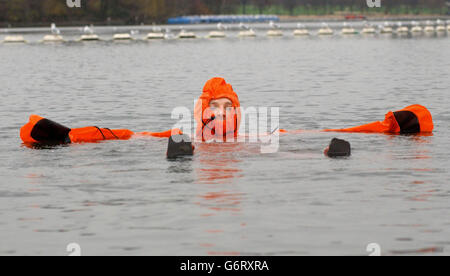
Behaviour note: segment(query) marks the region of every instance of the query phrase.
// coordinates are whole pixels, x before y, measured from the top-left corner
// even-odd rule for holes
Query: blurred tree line
[[[333,14],[337,12],[376,12],[388,14],[447,14],[449,9],[445,0],[382,0],[382,9],[371,9],[367,7],[366,0],[81,0],[82,8],[68,8],[65,0],[0,0],[0,22],[4,24],[33,24],[55,22],[70,24],[72,22],[98,22],[130,24],[165,22],[169,17],[185,15],[202,14],[265,14],[294,15],[320,15]]]

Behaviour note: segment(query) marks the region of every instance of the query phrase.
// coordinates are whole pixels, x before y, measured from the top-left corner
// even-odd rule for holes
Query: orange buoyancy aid
[[[133,131],[126,129],[117,129],[101,128],[93,126],[81,128],[71,129],[58,123],[36,115],[31,115],[28,123],[23,126],[20,131],[20,136],[23,142],[27,144],[33,144],[37,143],[46,144],[88,143],[96,142],[106,140],[127,140],[134,136],[146,136],[164,138],[168,138],[174,134],[181,134],[181,130],[177,129],[159,133],[147,132],[134,133]]]
[[[412,105],[395,112],[388,112],[385,116],[385,121],[379,121],[355,127],[342,129],[329,129],[323,130],[329,132],[351,132],[374,133],[406,134],[431,133],[433,132],[434,126],[432,116],[428,109],[426,107],[419,105]]]
[[[69,132],[69,138],[72,143],[89,143],[96,142],[104,140],[127,140],[131,138],[134,134],[133,132],[127,129],[118,129],[112,130],[108,128],[88,127],[73,129]]]
[[[240,108],[240,104],[238,96],[231,85],[226,82],[224,78],[215,78],[208,80],[203,89],[203,92],[196,104],[194,111],[194,117],[197,123],[196,138],[205,141],[211,140],[217,138],[221,139],[229,137],[237,137],[242,117]],[[232,102],[232,108],[226,115],[226,121],[220,121],[216,118],[214,112],[209,107],[211,100],[226,98]]]
[[[46,144],[84,143],[95,142],[106,140],[127,140],[133,137],[148,137],[168,138],[173,135],[182,134],[181,130],[175,129],[159,133],[151,132],[143,132],[135,133],[127,129],[118,129],[112,130],[108,128],[88,127],[72,129],[37,115],[31,115],[28,123],[23,126],[20,131],[20,136],[23,142],[27,144],[41,143]],[[341,129],[327,129],[322,131],[331,132],[352,132],[375,133],[405,134],[432,133],[434,128],[432,116],[428,109],[420,105],[413,105],[395,112],[388,112],[385,117],[385,121],[379,121],[364,125],[351,128]],[[198,122],[197,137],[201,137],[203,142],[214,138],[214,129],[216,126],[210,123],[215,119],[205,119],[204,112],[208,109],[210,100],[226,97],[230,99],[237,111],[231,117],[234,124],[232,131],[235,138],[237,136],[241,118],[239,99],[236,94],[228,84],[223,79],[217,78],[209,81],[205,87],[204,92],[196,106],[195,111],[195,118]],[[280,130],[281,134],[287,132],[286,130]]]

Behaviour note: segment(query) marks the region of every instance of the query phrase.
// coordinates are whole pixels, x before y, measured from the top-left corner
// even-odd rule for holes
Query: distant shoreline
[[[435,20],[439,19],[444,20],[450,20],[450,16],[446,15],[433,14],[423,15],[416,15],[406,14],[400,15],[372,14],[374,13],[366,14],[362,14],[356,13],[354,14],[366,16],[366,19],[358,20],[347,20],[350,21],[377,20],[395,21],[400,20]],[[339,21],[345,20],[345,14],[340,14],[338,15],[308,15],[292,16],[280,15],[280,22],[297,22],[302,21],[306,22]],[[81,20],[83,21],[57,22],[59,21],[54,22],[59,26],[64,27],[78,27],[93,24],[97,26],[138,26],[135,24],[127,24],[123,21],[119,20],[109,21],[89,21]],[[43,27],[47,27],[53,22],[27,23],[21,23],[9,24],[6,22],[0,22],[0,29],[15,28]],[[147,22],[144,24],[138,24],[138,25],[147,26],[152,25],[152,23]],[[156,25],[168,25],[167,22]]]
[[[389,15],[383,14],[362,14],[354,13],[357,15],[361,15],[366,17],[366,19],[358,20],[354,20],[352,21],[373,20],[389,20],[393,21],[398,20],[435,20],[439,19],[444,20],[450,19],[450,16],[446,15],[433,14],[423,15],[413,15],[409,14],[393,15],[387,14]],[[338,15],[325,15],[321,16],[317,15],[311,15],[289,16],[280,16],[280,21],[283,22],[311,21],[328,21],[332,20],[334,21],[345,20],[345,15],[340,14]]]

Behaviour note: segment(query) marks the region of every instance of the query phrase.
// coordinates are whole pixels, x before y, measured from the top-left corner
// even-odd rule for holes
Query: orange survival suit
[[[240,104],[238,96],[231,85],[227,83],[224,78],[214,78],[207,81],[203,89],[203,92],[196,104],[194,111],[194,117],[197,123],[196,136],[196,140],[206,141],[214,139],[225,140],[228,138],[237,138],[241,120]],[[225,120],[218,118],[210,108],[210,101],[227,97],[232,103],[232,107],[227,112]]]

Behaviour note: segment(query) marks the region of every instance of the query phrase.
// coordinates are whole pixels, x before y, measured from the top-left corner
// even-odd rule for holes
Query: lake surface
[[[450,87],[450,39],[447,35],[410,37],[382,36],[320,37],[296,38],[292,37],[243,39],[146,41],[45,44],[38,43],[44,33],[36,32],[25,33],[28,44],[0,44],[0,255],[67,255],[66,245],[78,242],[84,255],[368,255],[366,248],[369,243],[379,243],[383,255],[423,254],[430,255],[450,255],[450,102],[448,98]],[[165,158],[167,140],[152,138],[66,146],[37,150],[22,146],[18,131],[31,114],[38,114],[74,128],[93,125],[112,128],[126,128],[136,131],[165,131],[178,121],[171,118],[172,108],[184,105],[192,110],[206,80],[216,76],[225,77],[238,93],[243,106],[280,107],[280,128],[291,130],[347,127],[382,119],[388,110],[395,111],[412,104],[422,104],[429,108],[434,117],[435,131],[433,136],[394,136],[371,134],[301,133],[281,136],[279,152],[261,155],[258,144],[199,144],[192,159],[169,161]],[[334,136],[349,140],[353,147],[353,157],[346,159],[328,159],[322,152]],[[107,29],[103,37],[108,40],[113,30]],[[73,32],[67,38],[74,39],[80,34]]]

